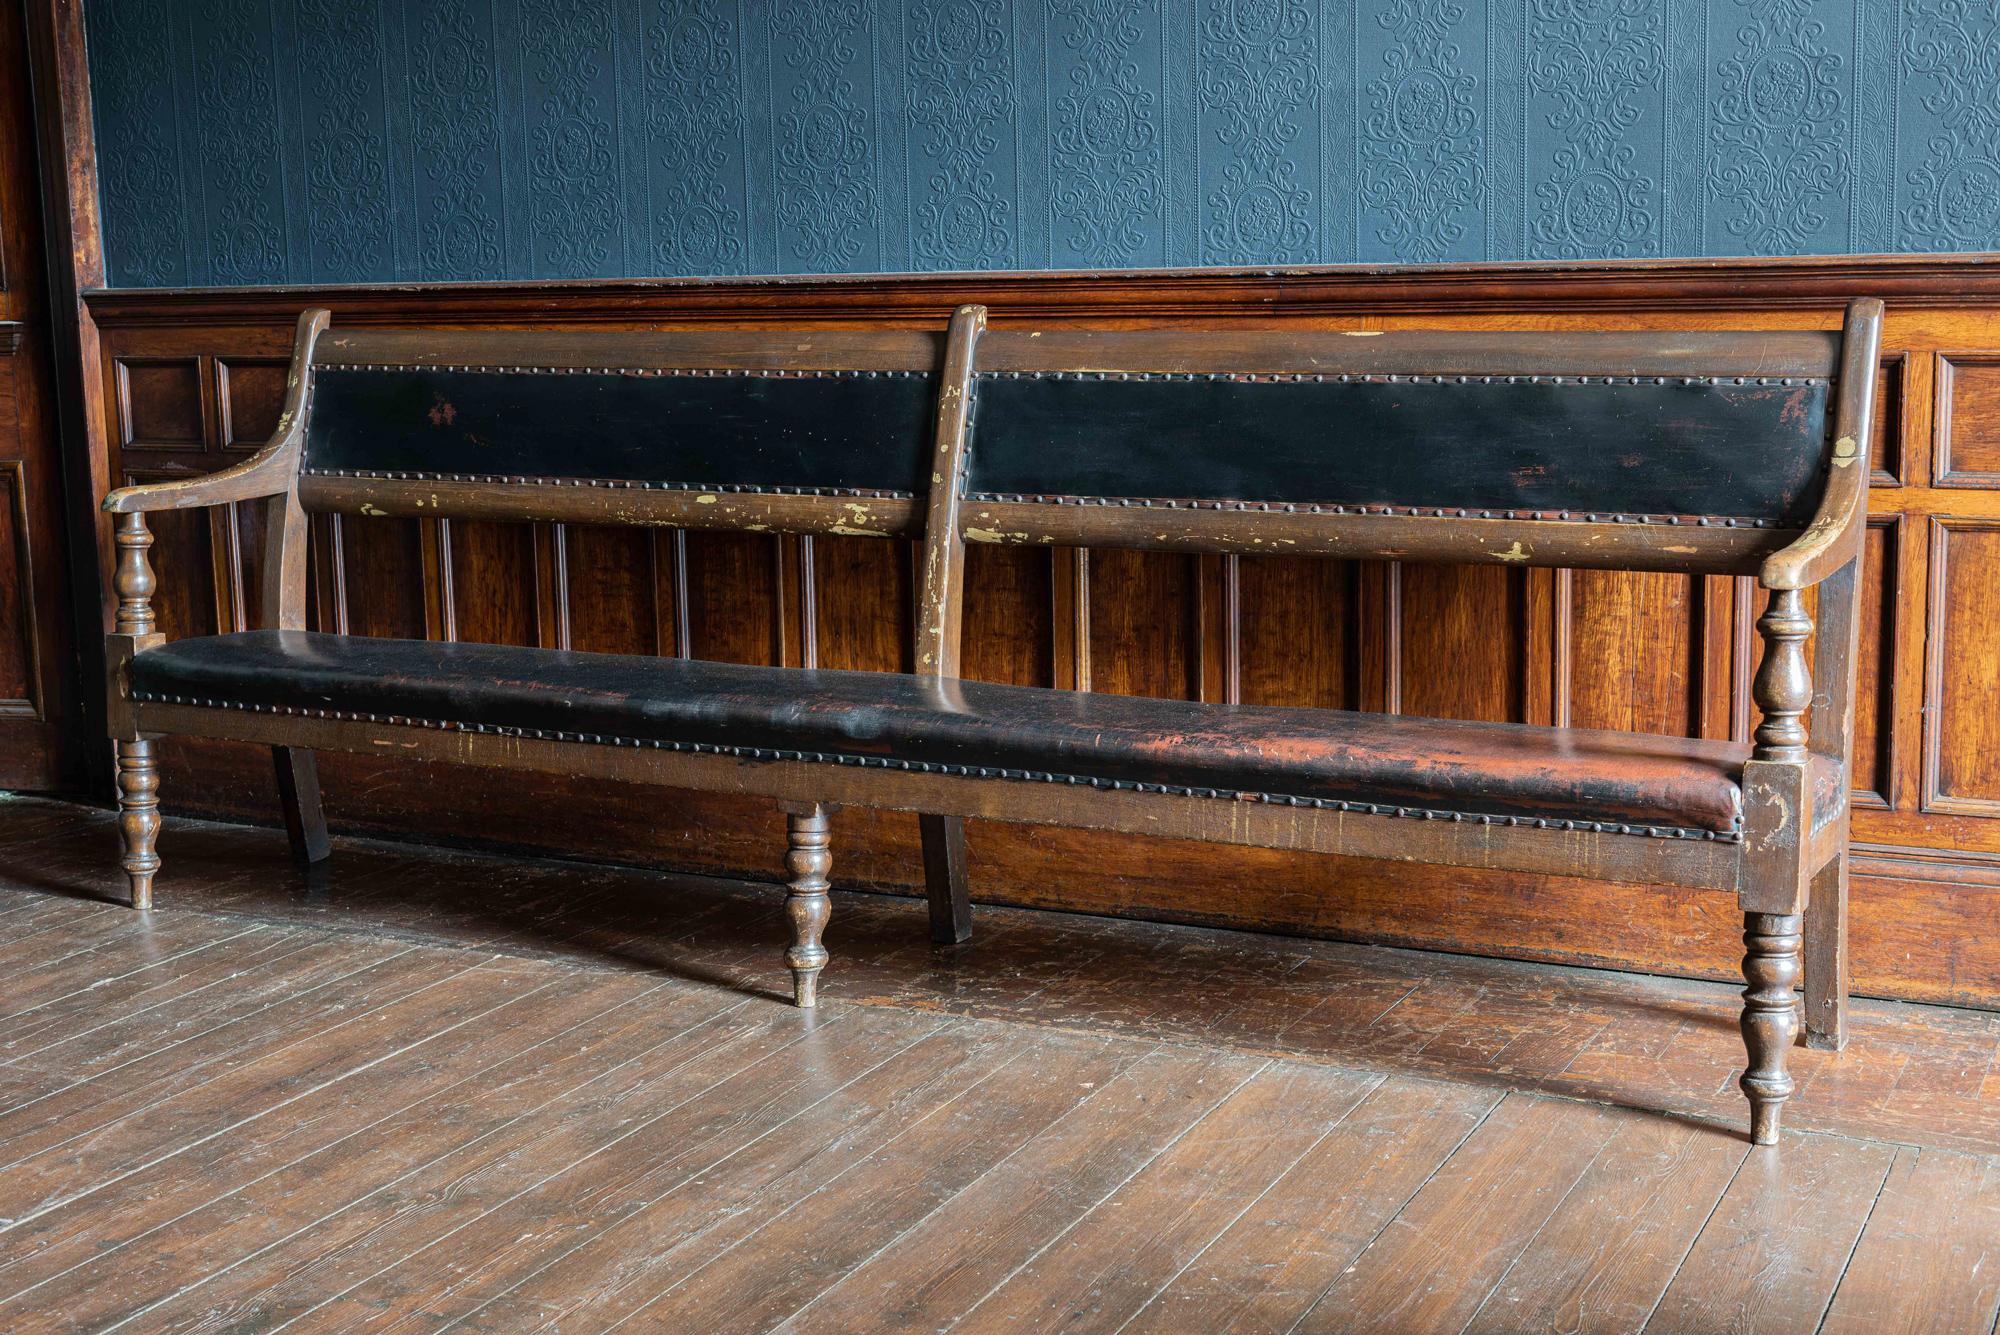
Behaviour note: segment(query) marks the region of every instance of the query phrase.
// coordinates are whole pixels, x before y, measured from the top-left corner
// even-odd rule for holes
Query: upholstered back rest
[[[299,492],[307,509],[373,513],[767,528],[794,531],[910,532],[929,482],[942,336],[917,332],[348,331],[334,328],[315,346]]]
[[[1177,331],[1102,332],[993,330],[980,343],[963,525],[968,540],[1282,552],[1747,572],[1811,522],[1827,478],[1829,407],[1841,336],[1821,333],[1380,333]]]

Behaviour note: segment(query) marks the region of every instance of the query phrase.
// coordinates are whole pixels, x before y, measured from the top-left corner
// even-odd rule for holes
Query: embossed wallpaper
[[[87,0],[107,247],[114,284],[158,285],[1369,261],[1416,261],[2000,249],[2000,0],[200,0]]]

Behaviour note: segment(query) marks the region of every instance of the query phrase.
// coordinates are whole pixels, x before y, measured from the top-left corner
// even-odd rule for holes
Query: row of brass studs
[[[700,484],[683,482],[452,473],[409,470],[336,469],[309,466],[302,471],[306,476],[374,480],[474,483],[512,486],[589,488],[667,492],[789,495],[888,500],[911,500],[914,493],[898,490],[749,484]]]
[[[1185,372],[1014,370],[978,372],[981,379],[1143,382],[1221,382],[1295,384],[1306,383],[1444,385],[1489,384],[1651,386],[1758,386],[1765,387],[1824,386],[1830,383],[1826,377],[1681,376],[1610,376],[1546,374],[1462,374]]]
[[[1374,504],[1338,504],[1174,498],[1105,497],[1073,495],[982,492],[969,494],[968,500],[983,503],[1258,513],[1322,515],[1367,515],[1553,522],[1569,522],[1763,529],[1793,527],[1774,520],[1726,516],[1583,512],[1564,510],[1502,510]]]
[[[989,766],[962,765],[840,753],[633,738],[614,735],[436,720],[400,715],[294,707],[135,692],[133,698],[140,702],[478,734],[723,756],[761,761],[807,762],[975,778],[1051,783],[1097,789],[1258,802],[1262,804],[1459,823],[1618,834],[1671,839],[1735,842],[1741,838],[1740,817],[1731,831],[1721,832],[1685,827],[1493,814],[1155,783]]]
[[[314,365],[317,372],[443,372],[533,375],[611,375],[650,378],[794,379],[930,379],[932,373],[915,370],[792,369],[776,368],[661,368],[605,366],[542,366],[519,364],[442,364],[325,362]]]

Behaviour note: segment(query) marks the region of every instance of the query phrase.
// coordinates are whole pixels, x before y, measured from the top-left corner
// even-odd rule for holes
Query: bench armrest
[[[207,507],[280,495],[289,490],[296,476],[299,451],[303,439],[313,346],[330,322],[330,311],[315,308],[301,314],[283,408],[275,431],[266,445],[248,460],[203,476],[115,489],[106,496],[101,507],[106,513],[123,514]]]
[[[1853,301],[1847,313],[1829,478],[1815,517],[1797,539],[1765,560],[1758,582],[1771,590],[1798,590],[1816,585],[1847,564],[1857,553],[1865,520],[1873,448],[1872,435],[1883,306],[1878,299]]]

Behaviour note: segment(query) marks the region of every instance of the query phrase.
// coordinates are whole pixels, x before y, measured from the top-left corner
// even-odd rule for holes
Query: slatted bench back
[[[912,533],[929,480],[942,335],[920,332],[332,331],[314,348],[311,403],[300,475],[300,501],[309,510],[832,532]]]
[[[1747,571],[1811,522],[1827,476],[1829,403],[1842,340],[1830,333],[1548,333],[1110,332],[993,330],[980,343],[964,516],[969,540],[1157,547],[1212,551],[1315,551],[1355,556]]]

